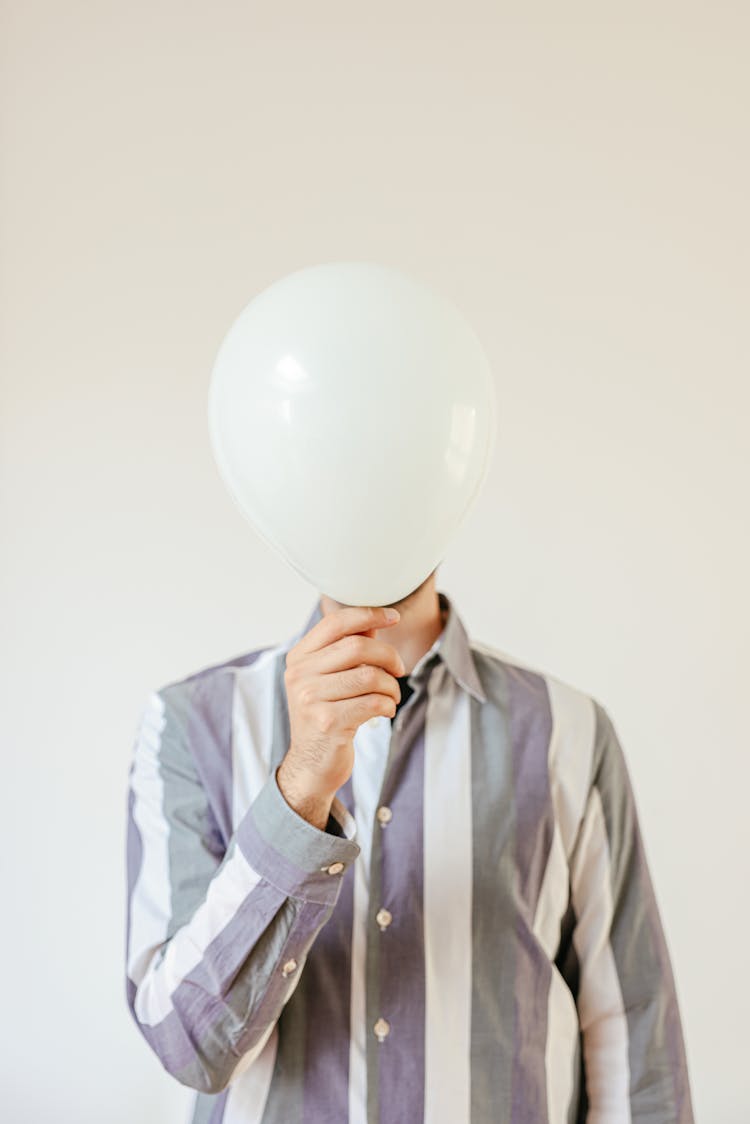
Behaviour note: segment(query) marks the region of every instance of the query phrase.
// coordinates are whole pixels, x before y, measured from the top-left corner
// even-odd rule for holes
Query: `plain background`
[[[713,1124],[748,1120],[748,756],[748,386],[749,10],[745,4],[399,4],[59,3],[16,0],[2,5],[2,504],[3,946],[2,1109],[13,1124],[167,1124],[182,1121],[191,1094],[163,1072],[126,1012],[123,965],[126,779],[136,719],[151,687],[293,634],[311,612],[317,592],[262,543],[222,487],[207,444],[206,397],[210,367],[227,326],[257,291],[296,268],[334,259],[381,260],[441,287],[469,317],[493,361],[499,400],[498,448],[483,492],[437,574],[474,636],[595,694],[610,711],[624,743],[677,980],[698,1119]]]

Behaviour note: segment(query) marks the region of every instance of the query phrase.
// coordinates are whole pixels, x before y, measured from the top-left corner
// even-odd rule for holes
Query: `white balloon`
[[[440,562],[483,485],[494,448],[496,421],[495,389],[487,356],[467,320],[445,297],[391,267],[369,262],[333,262],[298,270],[267,287],[241,311],[222,342],[211,373],[208,406],[211,446],[222,480],[254,529],[319,591],[347,605],[384,605],[401,599],[418,587]]]

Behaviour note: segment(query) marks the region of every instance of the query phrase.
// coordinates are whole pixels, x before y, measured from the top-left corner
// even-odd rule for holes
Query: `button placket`
[[[379,1043],[383,1043],[391,1031],[391,1023],[381,1015],[373,1025],[373,1031]],[[381,804],[376,811],[376,819],[382,830],[390,823],[393,817],[392,809],[387,804]],[[392,922],[392,914],[387,908],[381,907],[376,914],[375,919],[381,933],[385,931]],[[393,729],[398,731],[402,729],[404,717],[403,707],[397,714],[392,723]],[[405,705],[413,704],[411,697]],[[393,750],[394,743],[391,739],[391,753]]]

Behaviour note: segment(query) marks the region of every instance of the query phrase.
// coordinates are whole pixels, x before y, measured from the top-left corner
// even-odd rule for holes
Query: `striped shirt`
[[[443,631],[408,676],[412,692],[393,720],[379,715],[357,728],[353,773],[333,799],[328,829],[321,830],[298,815],[281,795],[275,772],[290,743],[284,674],[286,652],[322,617],[319,599],[303,629],[289,640],[206,668],[151,692],[140,718],[127,783],[126,999],[137,1027],[168,1073],[195,1091],[191,1124],[567,1124],[694,1124],[677,992],[623,751],[607,709],[593,696],[469,637],[452,600],[439,591]]]

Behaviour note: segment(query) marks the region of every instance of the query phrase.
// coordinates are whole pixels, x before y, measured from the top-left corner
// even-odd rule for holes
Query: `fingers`
[[[373,716],[382,715],[390,718],[395,716],[397,705],[395,700],[389,694],[371,693],[328,702],[327,706],[333,709],[335,717],[335,722],[343,727],[356,728]]]
[[[332,644],[346,636],[371,630],[378,630],[395,624],[401,618],[397,610],[380,607],[344,607],[322,617],[295,645],[296,651],[303,656]]]
[[[370,664],[384,669],[395,677],[404,676],[405,666],[401,657],[395,647],[383,640],[357,634],[344,637],[325,648],[314,652],[308,656],[306,663],[322,674],[335,672],[357,667],[362,664]]]
[[[401,697],[400,687],[396,679],[381,667],[370,664],[363,664],[353,668],[328,674],[319,675],[310,681],[310,688],[317,700],[345,700],[359,696],[379,693],[390,696],[396,704]]]

